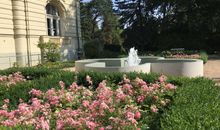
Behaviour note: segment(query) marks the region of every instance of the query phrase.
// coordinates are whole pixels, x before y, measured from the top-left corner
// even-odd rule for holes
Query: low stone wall
[[[149,73],[150,71],[150,64],[152,63],[147,63],[136,66],[127,67],[113,66],[105,66],[107,65],[103,62],[97,62],[93,63],[85,65],[85,70],[90,71],[106,72],[138,72]]]
[[[183,76],[192,77],[203,76],[203,62],[202,60],[190,59],[165,59],[163,60],[158,60],[151,63],[151,72],[157,73],[161,73],[166,75]]]
[[[79,72],[85,70],[85,65],[87,64],[94,63],[100,61],[97,59],[87,59],[85,60],[79,60],[75,62],[75,70]]]

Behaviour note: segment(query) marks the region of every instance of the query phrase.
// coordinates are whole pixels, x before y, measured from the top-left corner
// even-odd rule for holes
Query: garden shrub
[[[162,56],[168,58],[179,58],[194,59],[200,59],[204,61],[202,62],[206,63],[208,60],[208,54],[204,51],[198,51],[194,50],[196,51],[190,50],[172,50],[168,51],[162,51],[162,52],[157,54],[158,56]]]
[[[22,75],[27,79],[36,79],[42,77],[44,77],[51,74],[56,70],[54,69],[52,69],[44,67],[27,67],[19,68],[13,67],[15,68],[11,68],[4,70],[0,70],[0,75],[7,75],[17,72],[21,72]]]
[[[108,50],[114,52],[121,52],[122,50],[122,46],[118,44],[105,44],[104,46],[104,50]]]
[[[15,108],[16,104],[17,105],[20,98],[25,101],[27,101],[29,98],[28,92],[33,88],[45,91],[53,87],[54,88],[59,88],[58,82],[61,81],[61,80],[65,82],[67,86],[71,84],[74,80],[75,75],[71,72],[61,71],[57,71],[57,70],[52,73],[51,74],[44,77],[40,77],[36,79],[29,80],[25,82],[21,82],[11,86],[11,87],[8,88],[7,86],[3,85],[0,84],[0,101],[2,101],[3,99],[7,98],[11,100],[10,105],[11,108]],[[2,103],[0,102],[0,103],[1,105]],[[50,70],[49,68],[48,70]]]
[[[142,111],[141,113],[145,118],[141,121],[142,129],[164,129],[162,130],[175,129],[220,129],[219,121],[220,119],[220,112],[219,114],[220,103],[219,99],[220,95],[219,87],[216,87],[214,81],[204,78],[196,78],[178,77],[170,76],[166,82],[178,86],[174,94],[168,94],[163,98],[169,98],[171,101],[170,105],[160,109],[156,115],[148,113]],[[126,79],[134,80],[138,77],[144,80],[149,86],[153,84],[158,82],[158,74],[153,74],[135,73],[137,72],[129,73],[116,73],[84,72],[77,73],[62,71],[56,69],[40,68],[13,68],[2,71],[0,71],[0,75],[6,75],[15,72],[19,71],[26,76],[30,75],[34,77],[32,80],[28,80],[25,82],[20,82],[15,85],[8,88],[8,90],[6,86],[0,84],[0,105],[3,105],[3,100],[7,98],[10,99],[9,109],[15,109],[18,104],[21,97],[27,103],[31,97],[28,93],[34,88],[45,92],[49,89],[54,88],[58,91],[60,87],[58,82],[62,80],[65,84],[65,88],[71,85],[73,81],[77,81],[77,83],[80,87],[82,85],[88,88],[97,88],[100,82],[107,79],[107,86],[111,88],[113,91],[117,90],[120,85],[118,83]],[[92,84],[90,84],[89,80],[92,80]]]
[[[220,123],[219,125],[220,115],[220,99],[219,101],[220,93],[220,88],[216,86],[214,82],[208,79],[202,78],[197,78],[195,79],[188,79],[188,82],[184,82],[181,87],[177,88],[176,94],[173,98],[173,102],[168,111],[166,111],[161,119],[161,129],[165,130],[176,129],[174,130],[191,129],[203,130],[212,129],[220,129]]]
[[[46,61],[52,62],[59,61],[60,59],[60,47],[59,43],[55,43],[50,41],[48,42],[42,42],[40,41],[37,46],[40,48],[42,55],[41,53],[42,57],[41,55],[42,58],[46,58]]]
[[[208,55],[205,51],[201,51],[200,54],[200,59],[203,60],[203,61],[205,64],[208,60]]]
[[[92,40],[88,42],[85,43],[84,46],[85,57],[88,58],[95,58],[99,57],[100,52],[103,50],[103,46],[100,40],[96,39]]]
[[[19,126],[33,126],[37,129],[45,129],[43,130],[55,129],[59,130],[64,129],[88,129],[92,130],[97,129],[136,129],[140,128],[144,129],[148,128],[157,115],[164,111],[164,108],[171,102],[170,98],[175,92],[176,86],[166,82],[166,77],[161,75],[156,83],[148,84],[140,78],[135,78],[135,80],[131,80],[125,77],[124,76],[121,82],[114,84],[118,87],[114,89],[106,84],[107,81],[102,81],[94,92],[82,86],[78,86],[75,82],[71,84],[68,89],[65,89],[65,83],[60,80],[59,84],[61,88],[56,90],[52,88],[44,92],[34,89],[29,92],[30,96],[30,100],[27,102],[21,102],[14,111],[7,108],[11,100],[5,99],[1,110],[0,111],[0,123],[5,126],[12,128]]]
[[[101,51],[98,57],[99,58],[117,58],[120,54],[120,52],[116,52],[108,50],[104,50],[102,51]]]
[[[86,87],[88,84],[86,80],[86,76],[88,75],[92,78],[93,82],[93,86],[96,87],[97,87],[100,82],[104,80],[108,80],[110,83],[114,83],[115,84],[123,80],[124,75],[125,76],[130,79],[132,80],[138,77],[142,79],[148,83],[152,83],[156,81],[157,80],[159,75],[154,73],[146,74],[147,73],[142,73],[132,72],[128,73],[112,72],[104,72],[100,73],[100,72],[87,71],[83,71],[77,74],[77,83],[80,84],[81,84]]]
[[[44,67],[48,68],[52,69],[50,68],[57,69],[61,69],[70,67],[74,67],[75,66],[75,62],[73,61],[68,61],[60,62],[62,61],[58,61],[56,62],[46,62],[42,64],[38,64],[37,67]]]

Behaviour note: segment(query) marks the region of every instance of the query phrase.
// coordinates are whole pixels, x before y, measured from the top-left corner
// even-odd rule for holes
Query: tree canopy
[[[104,44],[116,44],[122,42],[121,38],[123,38],[123,45],[126,49],[134,46],[141,51],[152,50],[164,50],[172,48],[179,48],[194,49],[198,50],[202,49],[210,51],[219,50],[220,46],[218,42],[220,41],[220,1],[216,0],[115,0],[114,5],[111,0],[92,0],[87,3],[81,3],[81,9],[82,33],[85,39],[88,40],[98,38],[102,40]]]

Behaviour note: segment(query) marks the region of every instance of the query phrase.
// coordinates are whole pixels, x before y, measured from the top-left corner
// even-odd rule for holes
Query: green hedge
[[[3,99],[7,98],[10,99],[10,105],[11,109],[15,108],[16,104],[17,105],[20,98],[27,102],[29,98],[30,98],[28,92],[33,88],[45,91],[51,88],[59,88],[59,81],[63,80],[66,84],[66,86],[69,86],[73,82],[75,75],[73,72],[68,72],[55,69],[41,68],[37,68],[34,67],[30,68],[13,68],[2,71],[0,71],[0,74],[3,75],[3,74],[6,75],[10,74],[14,72],[20,71],[25,77],[31,77],[31,80],[28,80],[25,82],[18,83],[9,87],[2,85],[0,85],[0,105],[2,105],[2,103]]]
[[[25,76],[25,78],[30,79],[37,79],[41,77],[44,77],[51,74],[55,71],[57,71],[57,70],[44,67],[27,67],[19,68],[13,67],[15,68],[11,68],[4,70],[0,70],[0,75],[8,75],[18,71],[22,73],[23,76]]]
[[[88,85],[88,83],[86,81],[86,77],[88,74],[91,78],[93,82],[93,86],[96,87],[97,87],[100,82],[107,79],[108,83],[112,83],[116,84],[122,81],[124,76],[126,75],[127,78],[132,79],[136,79],[134,78],[138,77],[144,80],[148,83],[152,83],[159,79],[158,78],[159,74],[151,73],[150,74],[140,73],[135,72],[127,73],[111,72],[93,72],[85,71],[77,74],[77,84],[79,84],[87,87]]]
[[[188,129],[220,129],[220,123],[219,125],[220,115],[220,88],[215,86],[215,82],[211,80],[204,78],[197,78],[175,77],[168,77],[168,82],[175,84],[179,88],[177,88],[176,93],[172,98],[173,100],[170,106],[163,112],[159,114],[157,119],[150,127],[150,129],[157,129],[168,130],[173,129],[177,130]],[[8,98],[11,100],[10,108],[14,109],[18,102],[19,98],[21,98],[26,101],[30,98],[28,93],[32,88],[39,89],[45,91],[51,88],[59,88],[59,81],[64,81],[67,88],[74,81],[81,85],[88,86],[87,82],[85,81],[87,74],[92,78],[94,89],[103,80],[107,79],[109,84],[115,84],[119,82],[123,79],[124,73],[109,73],[87,72],[82,72],[75,74],[71,72],[55,70],[54,69],[51,73],[51,69],[39,68],[17,69],[14,68],[3,71],[0,71],[0,74],[8,74],[13,72],[20,71],[27,76],[30,75],[36,78],[29,80],[7,88],[4,86],[0,86],[0,106],[3,99]],[[131,79],[135,79],[136,77],[140,77],[148,83],[152,83],[158,80],[158,74],[131,73],[126,73],[126,77]]]
[[[67,61],[63,62],[60,61],[56,62],[48,62],[41,64],[37,65],[37,67],[44,67],[49,68],[52,69],[50,68],[57,69],[61,69],[70,67],[74,67],[75,66],[75,62],[73,61]]]
[[[166,111],[161,119],[161,129],[166,130],[186,130],[190,129],[197,130],[201,130],[214,129],[212,130],[220,129],[220,123],[219,125],[220,115],[220,88],[216,86],[214,82],[208,79],[202,78],[198,78],[196,79],[192,79],[187,82],[183,82],[182,86],[177,89],[177,92],[172,104],[168,111]]]

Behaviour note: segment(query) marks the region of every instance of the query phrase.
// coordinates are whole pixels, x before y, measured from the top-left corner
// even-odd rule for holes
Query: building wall
[[[0,67],[2,67],[7,68],[4,66],[10,66],[10,62],[15,62],[15,49],[14,38],[13,24],[13,20],[12,7],[11,0],[1,0],[0,3],[0,64],[1,62]],[[3,58],[6,56],[12,56],[13,57],[8,58]]]
[[[62,60],[73,60],[77,58],[78,40],[78,36],[80,37],[81,34],[77,35],[76,15],[80,15],[76,11],[76,6],[77,0],[1,0],[0,3],[0,69],[3,69],[12,66],[15,62],[21,66],[27,66],[28,56],[29,53],[30,57],[30,65],[34,65],[38,64],[40,60],[39,57],[40,51],[37,46],[40,36],[43,36],[44,42],[50,41],[59,42],[61,47],[60,51],[62,56]],[[47,17],[45,8],[48,3],[55,5],[59,8],[59,12],[61,13],[61,36],[47,36]],[[10,58],[4,58],[9,56],[13,56]]]

